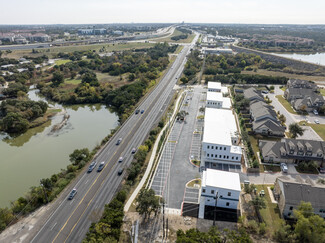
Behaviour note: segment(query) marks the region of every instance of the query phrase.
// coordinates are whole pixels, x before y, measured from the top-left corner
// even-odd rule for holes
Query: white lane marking
[[[57,224],[57,222],[56,222],[51,229],[51,232]]]
[[[89,179],[84,183],[87,184],[89,180]]]
[[[73,199],[72,201],[71,199],[70,206],[74,201],[76,199]]]

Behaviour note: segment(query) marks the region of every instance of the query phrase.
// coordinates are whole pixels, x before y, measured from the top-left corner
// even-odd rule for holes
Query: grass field
[[[54,56],[58,53],[61,52],[67,52],[82,51],[93,50],[98,51],[103,47],[105,47],[107,52],[115,51],[119,51],[131,49],[135,49],[153,47],[155,43],[145,43],[131,42],[133,43],[127,43],[109,44],[105,44],[83,45],[75,45],[58,47],[44,48],[37,49],[38,53],[32,53],[32,50],[13,50],[12,53],[6,54],[5,52],[2,57],[14,58],[18,59],[24,56],[39,57],[37,56],[47,55],[52,58]]]
[[[71,79],[73,80],[69,79],[65,79],[65,81],[64,82],[68,84],[70,84],[77,85],[81,83],[81,80],[79,79]]]
[[[65,64],[69,62],[71,62],[71,60],[67,59],[62,59],[55,61],[55,65],[61,66],[59,65]]]
[[[277,95],[276,97],[279,101],[285,108],[287,111],[293,114],[299,114],[295,111],[294,110],[289,102],[281,95]]]
[[[257,74],[271,76],[277,76],[290,78],[305,79],[303,80],[318,81],[325,82],[325,76],[315,76],[305,75],[293,74],[281,72],[264,70],[265,69],[258,69],[257,72],[251,71],[243,71],[240,73],[245,74]]]
[[[183,33],[184,32],[179,32],[181,31],[175,29],[172,35],[168,37],[154,39],[155,41],[160,42],[165,42],[182,43],[191,43],[193,40],[195,36],[194,34],[188,35],[188,38],[186,39],[181,39],[177,41],[171,39],[171,37],[178,36],[178,35],[182,35]]]
[[[281,218],[279,209],[277,204],[276,203],[272,203],[270,197],[267,186],[268,187],[272,186],[274,185],[256,185],[258,194],[261,190],[264,190],[265,194],[265,198],[266,208],[260,210],[261,215],[266,224],[268,233],[271,234],[281,228]]]

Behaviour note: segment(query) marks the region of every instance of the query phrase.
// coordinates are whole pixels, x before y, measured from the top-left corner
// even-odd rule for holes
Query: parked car
[[[136,148],[133,148],[131,152],[133,154],[137,153],[136,152]]]
[[[93,161],[90,165],[88,169],[88,173],[91,173],[96,166],[97,162],[95,161]]]
[[[77,189],[75,187],[70,193],[68,197],[68,200],[72,200],[77,193]]]
[[[119,138],[116,143],[116,145],[119,145],[121,143],[122,139],[123,138]]]
[[[100,163],[98,167],[97,172],[98,172],[102,171],[105,166],[105,162],[104,161]]]
[[[138,114],[140,111],[138,108],[135,112],[135,114]]]
[[[319,171],[321,174],[325,174],[325,166],[324,168],[320,168]]]
[[[318,111],[317,110],[313,110],[313,113],[316,115],[318,115]]]
[[[124,168],[122,168],[118,170],[118,174],[119,176],[122,175],[122,174],[124,170]]]
[[[281,170],[285,173],[289,172],[288,171],[288,168],[286,163],[281,163]]]
[[[268,94],[268,91],[267,90],[263,90],[262,93],[264,94]]]
[[[119,164],[120,163],[123,161],[123,157],[120,157],[118,160]]]
[[[321,124],[320,123],[318,119],[316,119],[313,121],[317,124]]]

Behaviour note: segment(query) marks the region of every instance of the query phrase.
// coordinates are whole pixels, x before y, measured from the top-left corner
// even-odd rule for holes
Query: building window
[[[235,139],[234,141],[235,145],[237,141]]]
[[[217,156],[219,155],[215,154],[215,158],[219,157]]]
[[[220,150],[222,150],[222,147],[220,147]]]
[[[219,158],[222,158],[222,155],[219,155]]]
[[[226,147],[224,147],[224,150],[226,150]]]
[[[207,157],[211,156],[209,155],[211,154],[207,154]]]
[[[214,146],[211,146],[211,149],[214,149]]]
[[[223,158],[225,159],[226,158],[225,154]]]
[[[218,149],[217,145],[215,149],[218,150]]]
[[[231,204],[228,202],[227,201],[226,206],[229,206]]]
[[[214,194],[214,190],[211,190],[211,194]]]
[[[211,147],[208,145],[207,148],[208,149]]]
[[[293,210],[293,209],[292,205],[289,209],[289,210]]]
[[[232,156],[232,161],[234,158],[234,156]]]
[[[236,160],[238,160],[238,157],[236,157]]]
[[[202,192],[205,193],[207,191],[204,189],[202,189]]]
[[[228,192],[228,196],[231,196],[231,192]]]
[[[290,150],[289,153],[289,154],[293,154],[294,152],[294,150]]]
[[[229,156],[227,156],[227,159],[229,159]]]

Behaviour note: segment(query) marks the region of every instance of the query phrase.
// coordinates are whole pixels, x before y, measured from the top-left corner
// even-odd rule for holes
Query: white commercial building
[[[231,103],[230,98],[224,97],[223,98],[223,94],[220,92],[207,92],[207,96],[206,107],[210,108],[229,109],[231,108]]]
[[[204,131],[202,145],[201,164],[206,168],[210,168],[217,169],[219,164],[235,165],[239,166],[241,165],[242,151],[241,147],[238,146],[239,142],[238,130],[236,125],[235,118],[231,110],[225,109],[205,108],[204,127]]]
[[[205,210],[206,206],[226,208],[228,209],[237,210],[238,206],[241,189],[240,182],[240,178],[238,173],[216,170],[208,169],[203,172],[200,195],[199,218],[204,218]]]
[[[221,84],[220,82],[208,82],[208,92],[221,92],[222,89]]]

